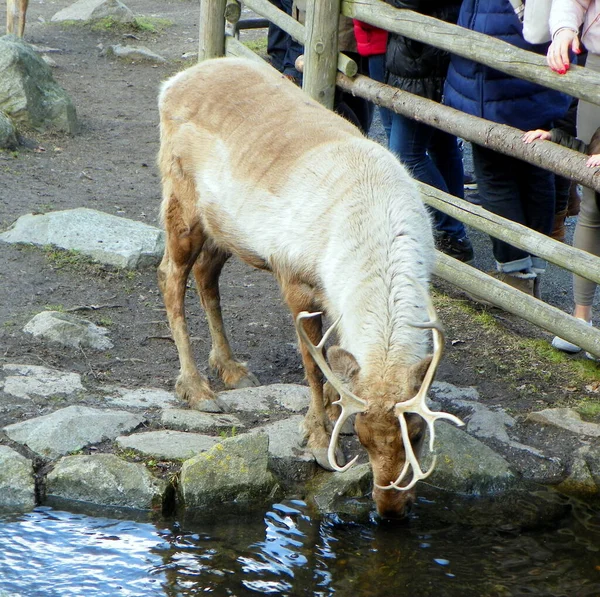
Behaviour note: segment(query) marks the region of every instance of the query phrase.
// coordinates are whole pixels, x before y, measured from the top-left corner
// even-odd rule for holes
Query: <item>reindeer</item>
[[[7,0],[7,11],[6,28],[7,34],[13,34],[16,32],[19,37],[23,37],[26,18],[26,13],[28,6],[28,0]]]
[[[224,263],[232,255],[274,275],[296,323],[302,359],[312,398],[304,422],[308,445],[321,467],[345,472],[356,460],[342,466],[337,445],[342,425],[353,413],[359,441],[366,448],[374,476],[373,498],[382,517],[404,517],[414,499],[414,485],[431,473],[421,471],[418,456],[427,424],[433,449],[434,421],[442,417],[462,424],[454,415],[431,412],[424,402],[441,356],[443,333],[427,290],[434,259],[434,246],[430,220],[414,183],[397,158],[380,145],[365,138],[353,125],[318,104],[269,66],[242,59],[221,58],[204,62],[174,76],[164,84],[159,98],[161,146],[158,159],[162,177],[163,199],[160,213],[166,232],[166,248],[159,270],[159,283],[181,364],[175,391],[193,407],[215,396],[194,363],[184,313],[185,282],[192,270],[213,341],[209,362],[228,388],[254,385],[257,381],[244,364],[236,361],[226,338],[220,309],[218,279]],[[322,312],[336,322],[322,335]],[[434,330],[434,356],[428,356],[428,329]],[[335,328],[339,344],[323,349]]]

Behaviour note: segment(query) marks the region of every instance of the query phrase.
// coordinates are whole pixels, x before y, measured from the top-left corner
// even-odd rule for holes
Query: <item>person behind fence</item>
[[[373,115],[373,105],[368,100],[344,91],[336,87],[334,103],[334,111],[354,124],[366,135],[370,128]],[[368,58],[357,53],[357,46],[352,19],[341,14],[338,21],[338,49],[356,62],[359,74],[368,74]],[[293,0],[292,9],[292,17],[304,25],[306,17],[307,0]],[[303,63],[303,46],[300,46],[300,54],[293,64]]]
[[[295,67],[295,62],[298,56],[302,54],[303,48],[301,44],[294,39],[285,31],[271,22],[268,27],[267,44],[267,52],[272,66],[291,80],[301,86],[302,75]],[[292,0],[268,0],[274,5],[288,15],[292,15]]]
[[[519,79],[466,58],[452,55],[445,87],[445,104],[469,114],[526,131],[534,129],[550,129],[554,120],[565,114],[571,101],[569,96],[534,83]],[[473,144],[474,167],[482,206],[500,216],[527,226],[536,231],[547,235],[551,233],[554,221],[555,193],[553,173],[482,146]],[[509,0],[464,0],[459,14],[458,25],[502,40],[523,49],[545,54],[548,44],[532,45],[523,39],[521,22]],[[492,247],[497,270],[491,275],[531,295],[540,296],[540,276],[545,270],[545,261],[531,253],[492,237]]]
[[[385,66],[385,57],[388,39],[388,32],[384,30],[355,19],[353,21],[357,50],[360,55],[367,58],[368,62],[368,73],[370,78],[379,82],[385,82],[386,77]],[[381,122],[385,132],[388,143],[390,138],[392,113],[389,109],[380,106],[379,111]]]
[[[547,61],[551,69],[560,74],[565,74],[570,66],[572,53],[579,54],[583,44],[588,51],[585,68],[600,73],[600,0],[553,0],[549,21],[552,41],[547,53]],[[575,247],[596,255],[600,255],[600,210],[596,200],[597,196],[592,189],[583,188],[579,217],[576,225],[573,243]],[[579,276],[573,275],[574,308],[573,315],[592,326],[592,308],[597,284]],[[579,138],[590,145],[589,150],[595,153],[598,150],[593,147],[592,139],[600,126],[600,106],[580,100],[577,113],[577,133]],[[551,343],[554,347],[566,352],[575,353],[580,351],[580,347],[556,336]],[[587,160],[590,167],[598,165],[594,155]],[[588,357],[593,358],[591,354],[585,353]],[[581,27],[581,38],[578,36]]]
[[[429,125],[393,112],[389,148],[397,155],[417,180],[460,198],[464,198],[464,180],[462,156],[456,137]],[[388,72],[388,84],[416,95],[440,102],[442,98],[442,92],[450,58],[447,52],[395,33],[390,33],[386,57],[386,68]],[[463,223],[437,210],[432,210],[436,233],[436,245],[439,250],[464,262],[471,263],[474,258],[473,248]],[[455,23],[459,12],[461,0],[384,0],[395,7],[413,10],[441,20]]]

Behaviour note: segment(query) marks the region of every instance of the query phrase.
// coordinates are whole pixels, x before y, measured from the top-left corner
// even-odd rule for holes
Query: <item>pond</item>
[[[315,516],[301,500],[287,500],[251,514],[229,515],[224,511],[203,519],[166,521],[156,524],[103,516],[92,516],[43,507],[22,515],[0,517],[0,597],[74,597],[228,595],[239,597],[262,594],[298,596],[436,596],[515,596],[526,595],[580,597],[600,595],[600,510],[555,496],[522,496],[507,501],[458,499],[433,493],[419,499],[406,523],[391,525],[370,516],[358,521],[348,515]]]

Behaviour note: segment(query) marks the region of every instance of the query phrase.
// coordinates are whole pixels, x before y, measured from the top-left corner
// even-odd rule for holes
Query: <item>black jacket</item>
[[[386,55],[386,68],[388,72],[388,84],[398,88],[435,101],[441,101],[442,94],[449,63],[449,53],[401,35],[390,33]],[[404,8],[451,23],[456,23],[461,5],[461,0],[384,0],[389,4],[397,8]]]

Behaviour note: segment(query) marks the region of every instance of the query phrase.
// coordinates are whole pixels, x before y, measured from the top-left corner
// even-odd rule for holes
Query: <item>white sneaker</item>
[[[555,348],[564,352],[575,354],[581,351],[580,347],[565,340],[557,336],[555,336],[552,341],[551,345]],[[592,322],[583,320],[587,325],[592,326]]]
[[[581,351],[580,347],[565,340],[557,336],[555,336],[552,341],[551,346],[561,351],[574,354]]]

